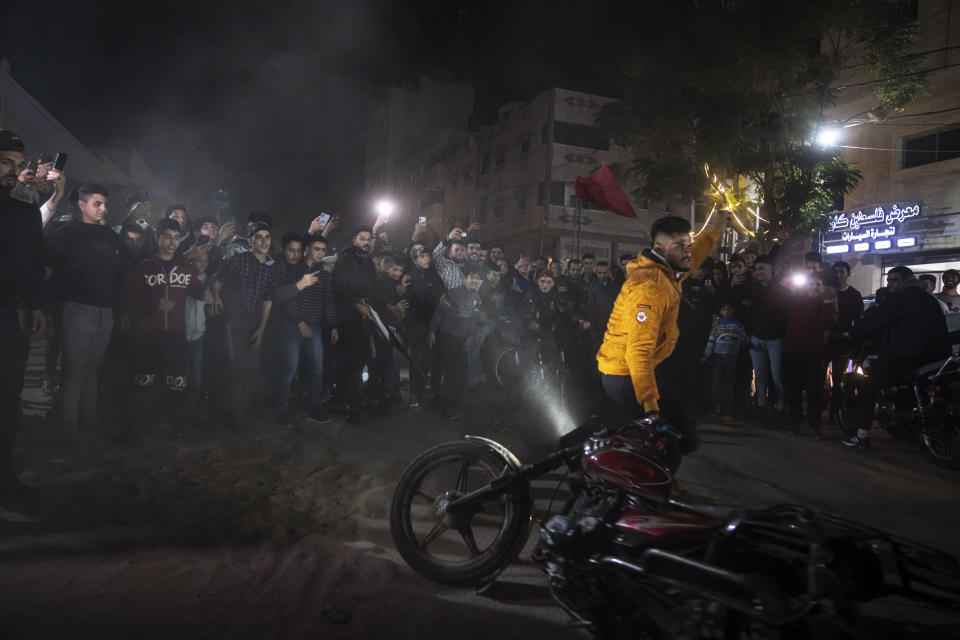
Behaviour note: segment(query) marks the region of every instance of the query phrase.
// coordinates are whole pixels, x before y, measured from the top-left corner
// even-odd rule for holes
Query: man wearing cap
[[[246,407],[251,395],[259,366],[263,336],[272,306],[272,293],[282,282],[282,270],[269,254],[272,239],[270,226],[265,222],[254,222],[247,223],[246,234],[251,251],[241,252],[224,259],[211,284],[214,314],[224,312],[227,327],[228,357],[232,366],[231,377],[232,407],[226,412],[239,420],[246,415]]]
[[[426,377],[433,359],[433,351],[427,344],[430,320],[445,289],[442,281],[436,271],[431,268],[431,255],[423,244],[414,244],[409,251],[412,266],[408,271],[411,277],[411,283],[407,293],[410,305],[406,321],[406,338],[410,354],[414,364],[410,371],[410,397],[409,406],[411,410],[422,411],[423,403],[426,399]]]
[[[18,173],[24,162],[25,149],[22,139],[10,131],[0,130],[0,214],[5,223],[4,233],[0,235],[0,354],[0,466],[0,499],[27,497],[31,490],[17,480],[12,467],[12,454],[20,416],[20,395],[23,387],[28,348],[28,343],[17,313],[18,302],[22,301],[30,310],[30,322],[33,332],[41,331],[45,323],[41,308],[43,304],[43,271],[41,259],[42,231],[40,214],[37,206],[10,198],[10,194],[17,183]]]

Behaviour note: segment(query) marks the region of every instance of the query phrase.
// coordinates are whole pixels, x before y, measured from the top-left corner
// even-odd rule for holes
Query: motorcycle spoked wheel
[[[953,470],[960,469],[960,404],[954,403],[954,407],[945,407],[933,413],[932,418],[936,423],[930,427],[923,428],[919,435],[920,446],[926,457],[939,466]]]
[[[396,549],[411,568],[431,581],[454,586],[477,586],[491,581],[521,549],[526,540],[532,505],[529,490],[518,490],[484,502],[480,511],[472,516],[457,519],[444,509],[447,503],[490,482],[506,471],[507,463],[489,448],[479,443],[465,441],[445,443],[426,451],[408,465],[399,480],[391,503],[390,528]]]

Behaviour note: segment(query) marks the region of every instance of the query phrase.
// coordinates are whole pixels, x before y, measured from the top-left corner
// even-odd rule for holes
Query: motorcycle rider
[[[710,254],[717,237],[714,231],[704,231],[695,241],[691,238],[689,221],[676,216],[665,216],[655,221],[651,230],[651,247],[644,250],[627,265],[626,279],[616,300],[597,359],[605,393],[612,402],[631,419],[647,416],[656,419],[660,417],[661,386],[666,394],[662,398],[665,412],[671,419],[673,426],[685,436],[679,446],[684,453],[692,452],[699,444],[692,422],[684,418],[683,403],[662,374],[658,377],[654,369],[673,352],[679,333],[677,322],[681,297],[681,284]]]
[[[872,425],[876,402],[880,390],[901,380],[906,373],[923,365],[950,356],[950,350],[945,319],[938,301],[926,292],[922,284],[907,266],[896,266],[887,273],[887,285],[892,295],[870,313],[866,313],[854,329],[856,339],[875,341],[879,348],[878,358],[874,361],[860,391],[857,412],[857,433],[843,440],[844,446],[870,449],[869,431]]]

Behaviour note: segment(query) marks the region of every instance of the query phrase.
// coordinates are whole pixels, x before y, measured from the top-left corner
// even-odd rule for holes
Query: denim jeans
[[[732,412],[736,407],[735,392],[737,357],[719,357],[713,356],[712,361],[714,408],[719,411],[725,413]]]
[[[79,425],[90,427],[96,424],[98,391],[100,368],[113,328],[114,320],[113,309],[68,302],[64,306],[63,323],[63,380],[61,389],[62,399],[62,420],[64,428],[69,431],[76,431]]]
[[[750,354],[753,365],[755,376],[757,406],[762,408],[767,406],[768,386],[768,376],[772,378],[775,389],[776,399],[775,407],[778,411],[782,411],[784,407],[784,389],[782,381],[782,339],[763,340],[751,335],[750,344]]]
[[[307,323],[314,335],[310,338],[303,337],[297,324],[285,320],[280,324],[278,340],[280,351],[279,373],[276,408],[280,412],[288,411],[290,406],[290,397],[292,382],[298,371],[301,355],[306,358],[306,369],[308,377],[308,401],[310,409],[318,409],[321,405],[322,396],[324,351],[322,323]]]

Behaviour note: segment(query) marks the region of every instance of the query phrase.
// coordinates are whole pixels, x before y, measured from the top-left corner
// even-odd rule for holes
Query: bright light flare
[[[796,288],[800,288],[804,287],[808,283],[809,279],[807,274],[802,272],[797,272],[792,275],[790,279],[792,285]]]
[[[816,144],[822,147],[834,147],[839,146],[842,134],[842,130],[840,128],[832,127],[826,127],[817,134],[815,140]]]
[[[390,200],[386,199],[382,199],[377,201],[375,205],[375,210],[379,216],[388,216],[392,214],[395,209],[395,204]]]

